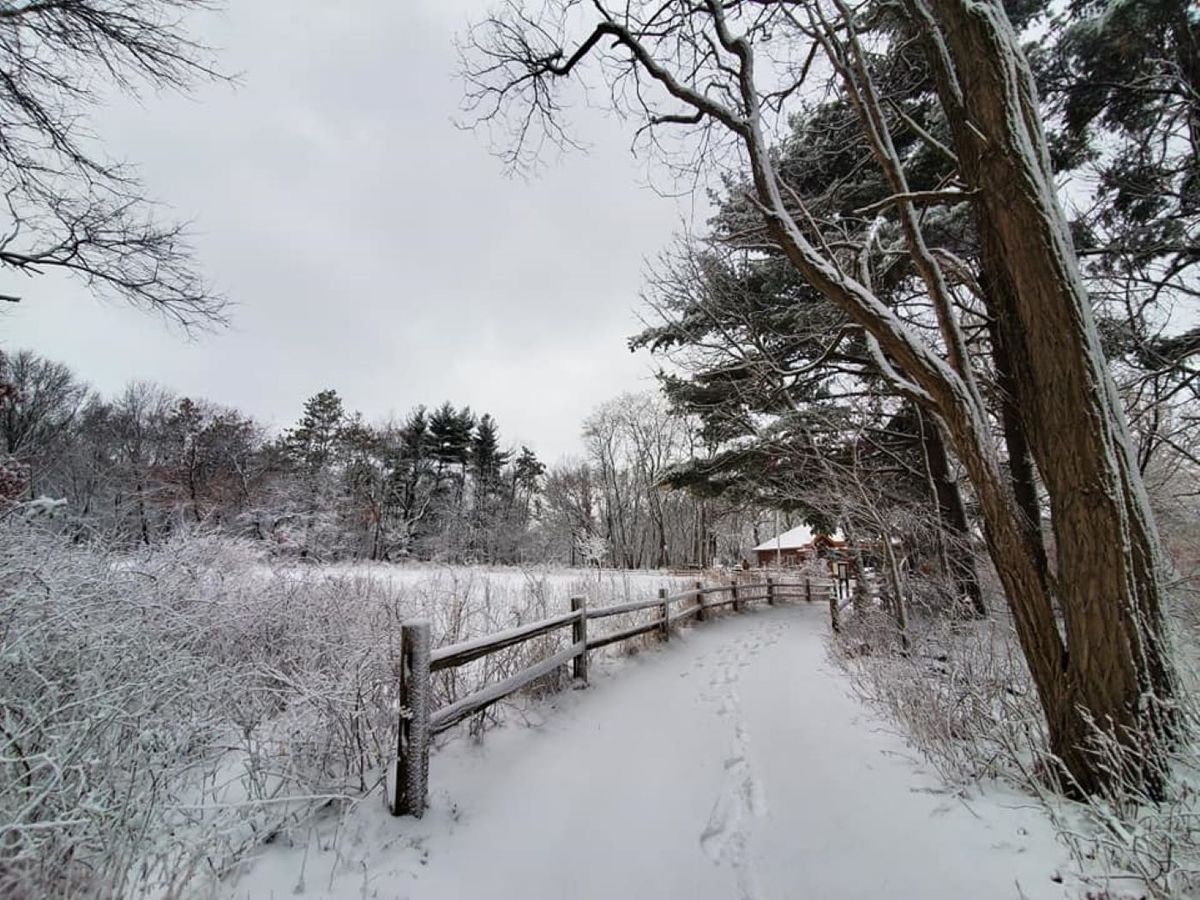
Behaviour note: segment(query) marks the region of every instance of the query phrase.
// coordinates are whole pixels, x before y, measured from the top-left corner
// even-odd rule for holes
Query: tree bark
[[[1038,485],[1025,425],[1022,419],[1018,398],[1020,390],[1014,365],[1021,352],[1009,349],[1024,347],[1024,342],[1019,326],[1014,327],[1010,286],[1002,262],[1002,251],[990,227],[985,223],[979,223],[981,242],[981,279],[985,300],[991,313],[989,320],[989,334],[1000,396],[998,401],[1013,493],[1018,506],[1026,518],[1029,532],[1028,537],[1043,568],[1050,572],[1041,527],[1042,516],[1038,495]]]
[[[1016,398],[1050,501],[1056,548],[1058,598],[1064,618],[1065,652],[1047,710],[1052,744],[1081,791],[1097,791],[1111,778],[1088,752],[1095,726],[1127,748],[1122,775],[1157,793],[1162,787],[1164,741],[1173,728],[1161,705],[1173,698],[1175,678],[1164,642],[1156,529],[1132,451],[1124,413],[1103,356],[1065,218],[1057,200],[1031,74],[1012,28],[999,3],[932,0],[943,50],[940,94],[953,128],[961,174],[978,193],[980,233],[1000,251],[985,255],[984,264],[1004,267],[992,276],[1006,278],[1013,291],[996,293],[1003,336],[1020,335],[1019,346],[1004,342],[1012,360]]]

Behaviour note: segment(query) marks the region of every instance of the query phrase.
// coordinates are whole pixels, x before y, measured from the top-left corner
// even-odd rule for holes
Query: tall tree
[[[128,385],[112,405],[107,421],[115,476],[111,497],[113,526],[121,539],[148,545],[171,526],[169,489],[161,477],[170,457],[167,424],[176,400],[164,387],[150,382],[135,382]]]
[[[429,427],[429,415],[422,405],[410,413],[399,430],[390,460],[389,488],[395,500],[398,519],[396,540],[398,551],[402,554],[413,553],[415,540],[420,536],[423,521],[429,509],[433,491],[432,446],[433,439]]]
[[[321,391],[306,401],[299,423],[284,435],[283,444],[299,469],[311,473],[318,472],[331,463],[337,448],[337,444],[346,419],[346,414],[341,398],[335,390],[330,389]]]
[[[346,423],[346,413],[341,398],[335,390],[328,389],[319,392],[306,401],[301,418],[296,426],[284,434],[280,442],[281,448],[292,469],[300,476],[301,495],[297,513],[303,523],[300,552],[305,558],[327,543],[327,526],[335,511],[338,488],[334,464],[341,446],[342,431]]]
[[[446,401],[429,416],[430,455],[434,462],[434,513],[425,543],[426,552],[449,558],[460,558],[469,542],[464,504],[466,495],[467,473],[471,458],[471,440],[476,418],[469,408],[456,409]]]
[[[500,450],[498,428],[490,414],[484,414],[479,418],[470,441],[470,462],[473,481],[473,496],[471,548],[489,562],[496,562],[498,531],[502,523],[501,518],[504,509],[500,504],[502,488],[502,471],[512,453]]]
[[[546,555],[563,559],[573,566],[580,564],[579,549],[581,542],[598,535],[596,488],[590,467],[585,463],[569,459],[551,467],[546,475],[544,489],[545,512],[543,516],[545,528]]]
[[[166,420],[167,459],[158,477],[174,497],[166,502],[173,503],[178,518],[198,524],[232,523],[249,501],[255,475],[252,460],[261,441],[259,430],[252,421],[234,410],[220,407],[208,402],[182,398]]]
[[[1189,0],[1131,0],[1119,3],[1091,0],[1070,5],[1070,14],[1051,17],[1033,58],[1048,117],[1051,162],[1079,198],[1073,207],[1071,225],[1105,345],[1128,408],[1140,468],[1145,473],[1157,455],[1194,456],[1200,421],[1192,412],[1200,402],[1200,330],[1182,311],[1200,299],[1200,72],[1200,20]]]

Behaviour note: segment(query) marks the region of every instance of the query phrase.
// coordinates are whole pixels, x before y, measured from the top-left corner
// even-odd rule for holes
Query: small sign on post
[[[582,650],[573,662],[573,677],[585,685],[588,681],[587,623],[586,610],[586,598],[582,596],[571,597],[570,603],[572,611],[578,612],[579,616],[572,626],[572,640],[577,647],[582,646]]]
[[[427,796],[430,732],[430,667],[431,637],[430,624],[426,621],[413,621],[401,625],[401,645],[399,697],[400,707],[396,764],[393,781],[394,798],[390,810],[393,815],[411,815],[420,818],[425,810]]]

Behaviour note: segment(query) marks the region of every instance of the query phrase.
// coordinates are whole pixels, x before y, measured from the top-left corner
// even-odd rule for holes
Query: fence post
[[[810,576],[805,576],[805,600],[810,603],[813,601],[811,581]]]
[[[772,606],[775,605],[774,580],[772,576],[767,576],[766,581],[766,597],[768,605]]]
[[[695,581],[696,593],[696,602],[698,607],[697,618],[698,621],[706,621],[706,612],[704,600],[703,585],[702,581]]]
[[[829,601],[831,620],[831,630],[836,634],[840,632],[840,618],[837,593],[832,589],[829,596]]]
[[[739,599],[737,581],[736,576],[731,579],[731,587],[732,607],[734,612],[737,612],[741,610],[741,604]]]
[[[659,608],[662,616],[661,635],[664,642],[670,641],[670,602],[666,599],[668,591],[664,588],[659,588],[657,594],[660,601]]]
[[[430,624],[425,620],[404,623],[401,628],[400,682],[399,690],[400,712],[398,732],[397,759],[394,777],[394,800],[391,810],[393,815],[411,815],[420,818],[426,807],[430,732],[430,657],[431,639]]]
[[[588,681],[587,621],[586,614],[586,598],[582,596],[570,597],[571,610],[579,613],[579,618],[572,624],[572,641],[577,646],[582,645],[583,651],[573,659],[573,677],[586,685]]]

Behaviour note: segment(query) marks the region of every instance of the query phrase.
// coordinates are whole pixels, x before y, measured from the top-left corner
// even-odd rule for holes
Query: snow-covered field
[[[435,645],[470,639],[569,610],[571,596],[585,596],[590,606],[609,605],[631,600],[652,598],[660,587],[672,592],[682,591],[694,585],[695,577],[682,578],[662,571],[595,569],[544,566],[514,567],[420,563],[398,565],[366,562],[317,566],[272,567],[268,571],[271,576],[285,579],[341,581],[377,584],[399,597],[410,614],[432,618]]]
[[[341,816],[332,815],[261,850],[237,877],[210,886],[213,896],[251,900],[288,897],[409,898],[413,900],[662,897],[758,900],[793,898],[1057,898],[1083,895],[1048,821],[1027,798],[994,790],[966,797],[947,792],[935,776],[849,694],[845,678],[826,661],[824,610],[799,604],[728,616],[684,631],[680,640],[629,659],[608,660],[589,689],[558,694],[527,710],[530,727],[511,726],[492,732],[481,744],[462,735],[434,754],[431,764],[431,808],[422,820],[389,817],[376,793]]]
[[[431,585],[452,590],[486,584],[492,588],[536,595],[546,590],[565,598],[576,591],[613,602],[650,595],[661,585],[692,581],[657,570],[624,570],[538,565],[525,567],[420,563],[402,564],[358,562],[333,564],[317,567],[293,567],[291,571],[317,568],[325,575],[362,577],[380,579],[397,588],[427,590]],[[274,571],[290,571],[284,567],[277,567]]]

